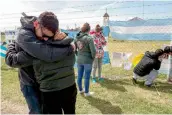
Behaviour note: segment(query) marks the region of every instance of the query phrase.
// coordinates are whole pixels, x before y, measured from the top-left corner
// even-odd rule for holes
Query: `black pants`
[[[77,91],[76,84],[73,85],[65,89],[59,91],[49,92],[42,92],[43,110],[43,114],[63,114],[61,113],[68,114],[75,114],[75,109],[76,99]]]

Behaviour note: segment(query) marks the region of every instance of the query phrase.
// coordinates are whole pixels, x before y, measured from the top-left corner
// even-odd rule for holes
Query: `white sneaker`
[[[80,94],[85,93],[85,92],[84,88],[82,91],[79,91]]]
[[[89,93],[84,93],[84,94],[87,98],[87,96],[91,96],[95,93],[93,92],[87,92]]]

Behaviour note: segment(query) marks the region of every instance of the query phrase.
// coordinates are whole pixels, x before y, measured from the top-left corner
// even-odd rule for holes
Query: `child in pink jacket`
[[[93,72],[92,70],[93,74],[93,83],[97,82],[96,81],[96,71],[98,67],[98,78],[99,78],[98,80],[102,81],[103,79],[101,75],[102,67],[102,59],[104,56],[104,52],[103,48],[106,44],[106,41],[102,33],[102,27],[101,29],[100,25],[96,25],[96,26],[95,30],[90,32],[90,35],[92,35],[94,40],[94,42],[96,49],[96,55],[95,59],[93,63]]]

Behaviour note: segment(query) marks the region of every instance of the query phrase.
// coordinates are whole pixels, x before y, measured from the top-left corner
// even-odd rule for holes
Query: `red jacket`
[[[103,48],[106,44],[106,41],[102,33],[102,32],[91,31],[90,34],[91,35],[93,36],[94,42],[96,49],[96,58],[102,58],[104,56],[104,52]]]

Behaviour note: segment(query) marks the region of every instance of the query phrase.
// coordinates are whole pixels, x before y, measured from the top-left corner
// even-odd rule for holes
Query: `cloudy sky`
[[[89,0],[62,0],[51,1],[47,0],[39,0],[35,1],[31,0],[1,0],[0,3],[1,4],[0,9],[0,30],[10,29],[14,29],[16,27],[20,26],[20,22],[19,21],[21,16],[21,12],[26,12],[27,15],[32,15],[39,16],[40,13],[44,11],[50,11],[54,12],[57,16],[60,22],[60,27],[65,29],[68,25],[71,29],[72,28],[76,26],[80,26],[85,22],[89,22],[93,27],[98,23],[102,25],[103,20],[103,16],[106,11],[107,7],[107,11],[110,16],[110,20],[127,20],[137,16],[138,17],[146,19],[155,19],[168,18],[172,18],[172,0],[170,1],[165,0],[161,1],[136,0],[134,1],[129,0],[125,1],[121,0],[108,1],[108,0],[104,1],[100,0],[93,1]]]

